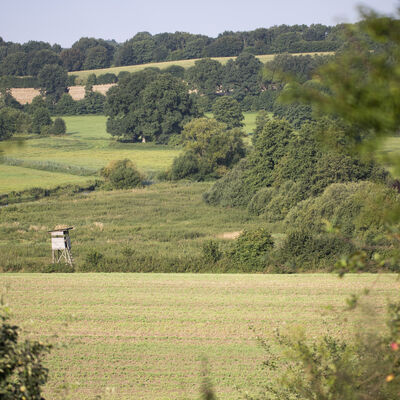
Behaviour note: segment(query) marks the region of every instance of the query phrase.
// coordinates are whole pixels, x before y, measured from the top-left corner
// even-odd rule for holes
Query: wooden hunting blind
[[[73,260],[71,250],[71,243],[69,235],[70,230],[75,229],[72,227],[65,227],[57,229],[51,231],[47,231],[51,234],[52,256],[52,263],[59,263],[63,260],[68,264],[72,266]]]

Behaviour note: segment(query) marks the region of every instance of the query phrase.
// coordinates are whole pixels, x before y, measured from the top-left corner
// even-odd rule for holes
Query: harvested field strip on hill
[[[30,104],[34,98],[40,94],[40,90],[33,88],[12,88],[11,91],[12,96],[21,104]],[[69,93],[74,100],[80,100],[84,98],[85,94],[85,86],[73,86],[68,88]],[[93,92],[98,92],[104,95],[106,94],[110,87],[114,86],[116,84],[106,84],[102,85],[93,85]]]

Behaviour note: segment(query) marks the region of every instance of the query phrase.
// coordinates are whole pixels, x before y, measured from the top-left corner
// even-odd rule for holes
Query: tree
[[[238,129],[228,129],[225,124],[218,122],[214,119],[204,118],[197,118],[186,124],[182,133],[183,138],[185,142],[185,150],[184,154],[174,160],[171,172],[172,179],[181,179],[187,177],[193,177],[198,180],[210,177],[219,177],[225,174],[227,170],[239,161],[245,154],[245,148],[242,139],[243,133]]]
[[[78,71],[82,69],[84,61],[85,61],[85,55],[80,49],[76,48],[71,48],[73,49],[67,49],[63,50],[60,54],[60,58],[65,69],[66,67],[67,71]]]
[[[261,73],[262,63],[255,57],[251,54],[246,53],[242,53],[234,60],[229,60],[224,69],[223,82],[223,87],[225,91],[229,93],[232,92],[233,96],[240,101],[247,95],[256,94],[260,93],[261,89]]]
[[[31,123],[31,121],[28,115],[22,111],[17,109],[6,106],[0,108],[0,141],[10,138],[14,133],[21,133],[29,131]]]
[[[33,55],[30,59],[27,69],[28,74],[35,76],[37,76],[44,66],[49,65],[61,65],[61,60],[59,55],[50,50],[43,49],[36,52]]]
[[[32,131],[39,134],[43,132],[43,130],[52,125],[52,121],[50,115],[50,114],[47,108],[39,107],[34,110],[32,117]]]
[[[143,138],[162,143],[166,143],[171,135],[180,134],[184,124],[194,117],[198,115],[197,109],[189,95],[187,86],[179,79],[167,74],[160,74],[159,70],[148,69],[128,76],[120,81],[117,86],[110,89],[107,94],[105,112],[109,117],[107,123],[107,131],[113,135],[121,137],[125,140],[137,141]]]
[[[369,11],[361,23],[348,32],[350,46],[339,54],[333,62],[319,69],[319,90],[314,87],[305,87],[292,82],[286,93],[287,99],[301,100],[311,105],[321,113],[331,115],[344,124],[343,146],[348,151],[357,154],[367,160],[374,159],[386,137],[399,133],[400,117],[398,113],[400,81],[400,21],[391,17],[380,16]],[[370,314],[364,323],[357,317],[357,333],[349,340],[338,340],[328,336],[320,340],[309,340],[304,334],[280,335],[277,339],[278,343],[285,346],[291,356],[283,370],[287,370],[274,388],[268,388],[265,398],[293,398],[316,399],[324,398],[349,400],[366,398],[388,400],[397,399],[400,387],[400,376],[398,351],[399,339],[400,303],[388,304],[388,330],[384,334],[378,329]],[[391,191],[392,202],[387,202],[386,192],[391,190],[381,186],[381,194],[371,193],[371,185],[364,185],[359,192],[353,192],[359,204],[359,209],[347,206],[346,213],[354,213],[364,208],[362,217],[354,222],[360,223],[363,235],[370,226],[370,221],[379,221],[378,229],[385,231],[384,237],[390,241],[390,248],[399,248],[399,222],[400,218],[398,194]],[[381,253],[384,248],[375,248],[373,257],[365,251],[358,250],[337,262],[338,271],[342,275],[349,271],[360,271],[373,265],[377,270],[388,265],[399,266],[399,252],[388,253],[394,258],[387,258]],[[325,198],[310,200],[306,207],[317,208],[326,216],[327,207],[334,193],[342,195],[338,185],[330,187],[325,193]],[[360,295],[354,294],[348,301],[348,307],[353,310],[360,300]],[[364,35],[377,41],[374,53],[369,51]],[[397,153],[395,158],[386,158],[384,162],[393,167],[399,166],[399,158]],[[276,366],[274,358],[269,355],[265,365]],[[327,131],[326,142],[332,144],[332,135]],[[386,205],[389,209],[385,216],[379,213]],[[346,228],[351,230],[356,228],[356,224]],[[343,211],[337,216],[343,220]],[[296,249],[292,248],[291,253],[296,254]],[[310,219],[310,213],[303,209]],[[383,220],[389,227],[383,227]],[[346,198],[340,201],[350,201]]]
[[[88,50],[83,66],[84,69],[96,69],[105,68],[109,66],[109,62],[108,53],[107,49],[103,46],[99,45],[91,48]]]
[[[217,99],[214,103],[212,109],[214,118],[218,121],[226,124],[228,128],[242,127],[244,118],[240,105],[236,100],[230,97],[225,96]]]
[[[198,116],[196,107],[189,95],[187,86],[180,80],[168,74],[161,74],[143,90],[142,97],[142,105],[141,110],[143,118],[138,119],[142,128],[144,137],[157,142],[164,143],[168,142],[168,137],[173,134],[180,134],[185,124],[192,118]]]
[[[186,70],[185,77],[194,90],[195,88],[200,94],[204,94],[208,96],[215,96],[215,93],[221,88],[222,82],[223,67],[218,61],[206,58],[196,61],[194,66]]]
[[[22,76],[27,74],[27,66],[28,60],[27,55],[23,52],[16,52],[8,55],[3,59],[0,65],[0,71],[2,75],[13,75]]]
[[[56,103],[60,99],[63,94],[67,92],[67,86],[68,76],[66,70],[62,67],[58,65],[45,65],[38,75],[38,80],[42,91],[46,96],[52,103]]]

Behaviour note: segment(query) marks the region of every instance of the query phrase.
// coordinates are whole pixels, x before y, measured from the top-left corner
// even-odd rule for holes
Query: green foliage
[[[272,350],[272,346],[263,339],[262,344],[267,358],[264,364],[268,370],[281,373],[275,384],[268,385],[263,395],[250,398],[254,400],[269,399],[303,399],[307,400],[322,399],[331,399],[350,400],[361,399],[392,400],[397,399],[400,387],[399,376],[399,357],[398,353],[399,345],[398,340],[399,303],[394,303],[389,306],[388,332],[382,335],[375,333],[371,326],[358,323],[356,329],[350,340],[337,339],[327,335],[310,343],[304,331],[298,330],[283,334],[278,331],[275,335],[275,341],[283,350],[286,357]]]
[[[19,341],[19,330],[17,326],[12,325],[8,322],[9,318],[6,312],[2,310],[0,316],[1,323],[0,330],[0,397],[5,400],[23,399],[42,400],[42,386],[47,382],[48,376],[48,370],[43,365],[43,361],[46,354],[49,353],[51,346],[45,345],[40,342],[28,340],[23,341]]]
[[[51,128],[51,133],[57,135],[65,134],[66,132],[66,126],[65,121],[61,118],[55,118],[53,125]]]
[[[113,161],[101,170],[101,174],[106,180],[110,187],[114,189],[125,189],[139,187],[143,186],[143,182],[144,178],[136,168],[134,164],[128,158],[123,160],[119,160]]]
[[[59,101],[57,103],[55,109],[55,113],[58,115],[75,115],[77,112],[77,108],[76,101],[74,101],[71,95],[67,93],[64,93],[61,97]]]
[[[219,246],[218,242],[217,242],[213,240],[210,240],[203,243],[202,252],[203,257],[205,262],[209,264],[211,264],[215,263],[221,259],[223,254],[220,249]]]
[[[228,128],[242,127],[244,118],[240,105],[235,99],[228,97],[224,96],[217,99],[212,106],[212,110],[214,118],[219,122],[225,123]]]
[[[198,115],[195,105],[188,92],[187,86],[179,79],[167,74],[162,74],[154,70],[147,70],[128,76],[120,81],[117,86],[108,90],[105,111],[109,118],[107,122],[107,131],[113,135],[121,137],[123,140],[138,141],[143,138],[160,143],[167,143],[170,136],[176,134],[180,134],[185,123]]]
[[[27,114],[22,111],[9,107],[0,107],[0,141],[10,138],[14,133],[25,133],[29,131],[31,126],[31,119]]]
[[[90,269],[95,270],[99,268],[101,263],[104,258],[103,254],[95,250],[91,250],[86,254],[85,261],[85,262],[89,268],[90,271]]]
[[[236,266],[240,270],[246,272],[262,271],[266,269],[268,262],[268,257],[274,246],[274,242],[270,233],[264,228],[260,228],[253,230],[244,230],[235,241],[229,253],[228,257]]]
[[[326,233],[316,234],[301,228],[300,229],[289,231],[281,247],[273,254],[273,259],[276,264],[285,266],[287,272],[327,270],[331,271],[337,259],[343,255],[355,250],[355,246],[350,242],[342,238],[332,235]]]
[[[200,170],[199,160],[197,156],[191,151],[187,151],[182,154],[174,159],[171,169],[170,174],[171,179],[178,180],[191,177],[196,179],[198,177]]]
[[[275,166],[281,158],[285,155],[288,146],[293,135],[293,129],[287,122],[279,120],[268,120],[263,127],[258,129],[254,138],[254,150],[250,153],[245,162],[240,164],[214,185],[214,186],[209,192],[205,194],[205,200],[211,204],[220,204],[226,206],[246,206],[250,201],[253,196],[260,188],[270,186],[273,182],[273,177],[272,173]]]
[[[203,118],[193,119],[193,120],[185,125],[182,135],[185,142],[185,153],[174,160],[171,172],[172,179],[177,179],[187,177],[191,177],[198,180],[204,179],[212,176],[219,177],[226,173],[227,169],[238,162],[245,155],[245,150],[242,138],[243,134],[238,128],[234,129],[228,130],[225,124],[220,123],[213,119]]]
[[[32,131],[35,133],[42,133],[44,128],[48,127],[52,125],[52,121],[50,115],[50,113],[47,108],[41,107],[37,107],[34,111],[32,115]]]
[[[223,67],[218,61],[205,58],[200,60],[196,61],[194,66],[187,69],[184,76],[193,89],[196,89],[199,93],[204,95],[213,97],[222,84]]]
[[[229,92],[233,92],[233,96],[240,102],[246,95],[259,93],[261,90],[261,74],[260,74],[262,63],[250,53],[242,53],[234,60],[229,60],[225,67],[224,71],[223,84],[225,91]]]
[[[67,90],[67,84],[68,76],[66,70],[62,67],[58,65],[45,65],[38,75],[38,82],[40,87],[42,91],[46,96],[47,100],[51,99],[51,102],[56,103]]]
[[[97,84],[101,85],[104,84],[110,84],[118,82],[118,79],[116,75],[112,73],[106,73],[104,74],[98,75],[96,80]]]

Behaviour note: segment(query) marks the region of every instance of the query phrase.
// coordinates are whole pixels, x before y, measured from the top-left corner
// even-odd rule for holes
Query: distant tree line
[[[60,65],[68,71],[75,71],[105,68],[113,65],[118,66],[208,57],[233,57],[245,52],[256,55],[265,54],[336,51],[343,45],[344,40],[341,34],[344,28],[341,24],[333,27],[319,24],[308,25],[283,25],[243,32],[236,32],[226,31],[214,38],[203,35],[193,34],[183,32],[152,34],[145,32],[140,32],[122,44],[118,44],[115,40],[107,40],[84,37],[75,42],[70,48],[63,49],[57,44],[51,45],[46,42],[30,41],[23,44],[7,42],[0,38],[0,76],[31,76],[36,77],[45,65]]]

